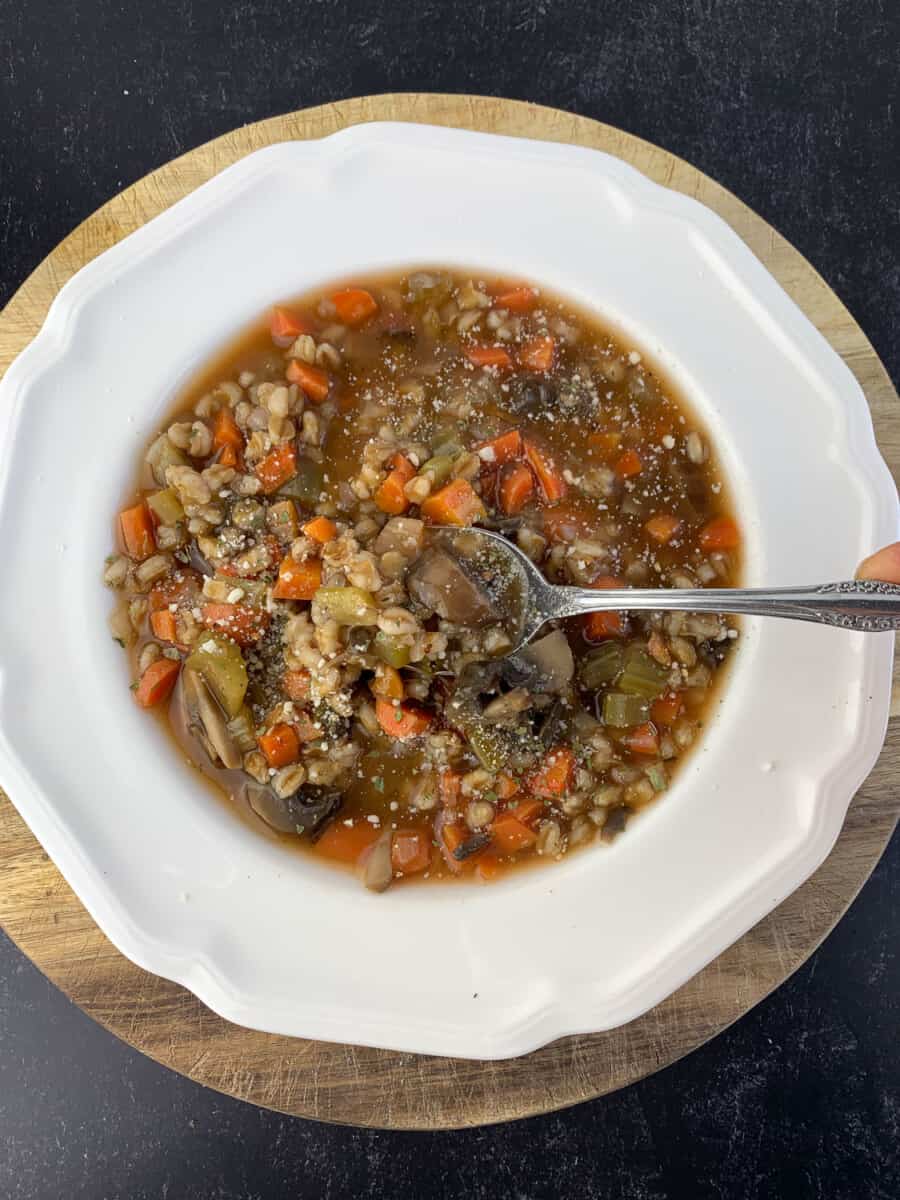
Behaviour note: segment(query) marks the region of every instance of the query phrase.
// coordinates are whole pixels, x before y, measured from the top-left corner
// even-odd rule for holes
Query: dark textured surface
[[[685,157],[735,191],[806,254],[854,312],[897,382],[900,377],[900,220],[897,117],[900,9],[894,0],[676,0],[450,3],[427,0],[416,5],[308,0],[288,4],[99,0],[70,4],[0,0],[0,304],[64,234],[116,191],[169,158],[244,121],[345,96],[392,90],[482,92],[554,104],[621,126]],[[516,1125],[457,1134],[387,1134],[326,1127],[278,1116],[209,1093],[128,1050],[75,1009],[4,940],[0,944],[0,1196],[14,1200],[60,1197],[261,1200],[270,1197],[417,1196],[659,1200],[841,1198],[894,1200],[900,1193],[900,969],[894,932],[900,907],[900,849],[897,839],[839,930],[796,976],[731,1030],[686,1060],[615,1097]]]

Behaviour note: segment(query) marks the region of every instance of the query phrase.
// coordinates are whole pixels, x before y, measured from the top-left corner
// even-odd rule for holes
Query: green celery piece
[[[379,631],[374,638],[372,645],[373,652],[386,664],[398,670],[408,665],[410,658],[410,647],[404,640],[396,636]]]
[[[371,626],[377,623],[378,613],[377,606],[371,593],[363,589],[355,587],[321,587],[315,592],[314,603],[329,618],[344,626]]]
[[[147,502],[152,511],[156,514],[162,524],[169,526],[173,526],[184,519],[185,513],[176,492],[171,488],[166,488],[151,495],[147,498]]]
[[[228,716],[233,719],[239,714],[243,705],[248,685],[248,676],[241,651],[235,642],[219,633],[207,633],[201,635],[194,650],[184,663],[186,668],[195,670],[201,675]]]
[[[647,720],[649,709],[649,701],[641,696],[624,694],[620,692],[611,692],[604,697],[602,713],[603,721],[606,725],[616,728],[625,728],[640,724]]]
[[[579,665],[579,678],[582,686],[590,690],[597,690],[602,686],[613,682],[622,670],[623,652],[621,643],[610,641],[587,653]]]

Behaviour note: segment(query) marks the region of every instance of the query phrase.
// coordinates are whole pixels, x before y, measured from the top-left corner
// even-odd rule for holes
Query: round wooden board
[[[877,862],[896,823],[900,801],[896,780],[900,743],[900,722],[892,721],[880,762],[852,802],[842,835],[825,865],[779,908],[669,999],[641,1019],[608,1033],[564,1039],[521,1059],[485,1063],[427,1057],[272,1036],[234,1026],[214,1015],[182,987],[145,973],[117,952],[95,925],[1,791],[0,796],[0,922],[17,944],[72,1000],[120,1038],[178,1072],[230,1095],[303,1117],[374,1127],[432,1129],[472,1126],[550,1111],[613,1091],[676,1060],[725,1028],[780,984],[807,958],[845,911]],[[696,197],[723,217],[766,265],[850,366],[868,396],[881,449],[896,477],[900,461],[900,412],[891,382],[868,341],[840,301],[804,258],[734,196],[686,163],[663,150],[613,128],[562,111],[484,97],[414,94],[355,99],[270,119],[229,133],[164,166],[111,200],[67,237],[25,282],[0,317],[0,373],[38,331],[56,291],[84,264],[242,156],[276,141],[322,137],[348,125],[376,120],[430,123],[571,143],[602,149],[629,162],[655,181]],[[893,713],[900,712],[896,679]]]

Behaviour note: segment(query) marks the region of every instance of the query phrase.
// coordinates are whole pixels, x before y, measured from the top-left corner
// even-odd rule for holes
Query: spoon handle
[[[557,616],[571,616],[609,610],[667,610],[772,616],[816,622],[855,631],[876,632],[900,629],[900,585],[874,580],[861,580],[830,583],[814,586],[771,589],[653,589],[600,590],[571,587],[558,587],[553,590],[561,594]]]

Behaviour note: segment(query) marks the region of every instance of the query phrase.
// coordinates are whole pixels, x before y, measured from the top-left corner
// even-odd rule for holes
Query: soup
[[[577,847],[614,840],[634,813],[661,797],[701,730],[738,630],[719,615],[604,612],[550,626],[515,654],[508,596],[494,572],[477,569],[487,545],[479,526],[512,539],[551,581],[594,588],[730,586],[739,578],[741,534],[710,439],[673,386],[600,319],[535,286],[440,269],[422,269],[327,289],[273,309],[194,381],[150,446],[118,526],[119,550],[106,561],[105,580],[119,595],[113,633],[130,652],[136,701],[162,712],[188,758],[253,820],[330,861],[352,865],[373,891],[410,879],[492,880],[518,863],[561,859]]]

